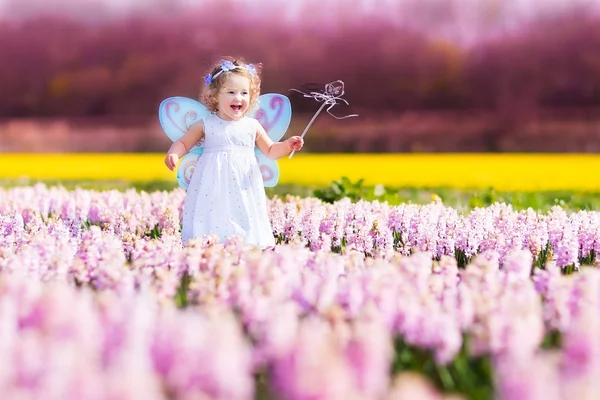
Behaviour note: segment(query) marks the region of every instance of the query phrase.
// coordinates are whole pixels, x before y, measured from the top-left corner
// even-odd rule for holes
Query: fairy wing
[[[171,97],[162,101],[159,107],[159,119],[163,130],[172,141],[179,140],[187,131],[189,127],[211,115],[210,111],[203,105],[197,101],[186,97]],[[255,118],[263,127],[271,139],[275,142],[279,141],[284,135],[288,128],[291,120],[291,103],[286,96],[279,94],[264,94],[259,97],[260,108],[249,116]],[[203,153],[203,144],[197,144],[180,161],[177,171],[177,179],[180,187],[187,190],[194,169],[198,158]],[[279,176],[279,169],[276,161],[267,158],[255,147],[255,152],[262,175],[265,187],[272,187],[277,184]]]
[[[259,97],[260,108],[248,116],[256,119],[263,127],[271,139],[275,142],[279,141],[284,135],[290,125],[291,117],[291,105],[290,101],[286,96],[279,94],[264,94]]]
[[[279,94],[264,94],[259,97],[260,107],[255,113],[249,115],[257,120],[263,127],[273,142],[278,142],[284,135],[288,128],[291,120],[291,104],[289,100],[286,96]],[[255,147],[255,153],[262,175],[265,187],[272,187],[277,184],[279,177],[279,170],[277,162],[268,158]]]
[[[203,151],[203,146],[199,145],[192,148],[180,161],[177,169],[177,173],[176,177],[179,185],[182,189],[187,190],[198,159],[201,155]]]
[[[188,130],[192,125],[208,117],[211,113],[204,105],[197,101],[186,97],[171,97],[162,101],[159,107],[159,120],[164,131],[170,139],[174,142],[180,139]]]
[[[170,139],[174,142],[180,139],[188,130],[193,125],[211,115],[210,111],[202,104],[195,100],[184,97],[171,97],[162,101],[159,107],[159,119],[163,130]],[[187,190],[192,174],[198,158],[203,153],[203,144],[194,145],[190,150],[181,160],[177,169],[177,180],[179,185],[182,189]]]

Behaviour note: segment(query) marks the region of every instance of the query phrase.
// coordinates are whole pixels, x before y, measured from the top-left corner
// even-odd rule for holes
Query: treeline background
[[[581,4],[517,18],[492,1],[467,32],[460,12],[466,3],[452,0],[428,9],[417,6],[393,8],[391,4],[368,12],[338,0],[325,5],[323,1],[307,0],[290,13],[290,3],[258,2],[256,7],[244,7],[236,0],[206,0],[191,8],[171,2],[153,2],[153,7],[117,16],[86,13],[80,4],[77,13],[23,13],[15,6],[0,21],[0,130],[2,151],[164,151],[169,145],[158,124],[156,111],[161,99],[176,95],[197,98],[202,77],[211,63],[223,55],[238,55],[263,64],[263,93],[279,92],[290,96],[294,113],[290,133],[299,134],[319,105],[287,90],[307,84],[343,80],[351,107],[339,106],[332,110],[338,115],[358,113],[359,117],[339,122],[323,113],[308,135],[306,151],[572,151],[595,152],[600,150],[600,15],[595,8]]]

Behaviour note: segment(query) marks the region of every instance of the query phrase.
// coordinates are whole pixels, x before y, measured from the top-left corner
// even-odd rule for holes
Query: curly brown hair
[[[248,78],[250,82],[250,101],[247,113],[258,108],[258,98],[260,94],[261,84],[261,80],[262,64],[253,64],[255,74],[251,74],[248,68],[248,64],[241,58],[225,57],[220,60],[209,70],[209,74],[213,76],[221,70],[221,64],[226,61],[231,61],[234,65],[244,67],[234,69],[230,71],[225,71],[220,74],[207,85],[204,81],[200,96],[200,100],[211,112],[216,113],[218,110],[218,96],[219,92],[227,78],[231,74],[237,74]]]

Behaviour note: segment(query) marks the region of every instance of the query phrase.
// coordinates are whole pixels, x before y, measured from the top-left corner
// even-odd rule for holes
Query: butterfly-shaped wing
[[[180,139],[188,130],[192,125],[206,118],[211,115],[210,111],[202,104],[195,100],[184,97],[171,97],[162,101],[159,107],[159,120],[164,131],[170,139],[174,142]],[[177,178],[179,186],[186,190],[189,184],[193,170],[198,158],[202,154],[203,148],[203,144],[197,144],[190,149],[190,152],[183,157],[180,162],[177,171]]]
[[[203,151],[203,147],[194,146],[191,151],[182,158],[179,164],[177,171],[177,180],[179,185],[182,189],[187,190],[198,159],[201,155]]]
[[[210,111],[203,105],[195,100],[183,97],[171,97],[162,101],[159,107],[159,120],[164,131],[172,141],[177,141],[186,133],[189,127],[211,115]],[[279,141],[284,135],[288,128],[291,120],[291,105],[289,100],[286,96],[279,94],[264,94],[259,97],[260,107],[257,111],[249,115],[259,121],[271,139],[275,142]],[[177,171],[177,179],[180,187],[187,190],[196,163],[203,151],[203,144],[197,144],[180,161]],[[272,187],[277,184],[279,176],[279,169],[276,161],[269,159],[255,147],[255,152],[263,178],[265,187]]]
[[[264,94],[259,97],[260,103],[260,107],[251,117],[255,118],[263,127],[273,142],[277,142],[283,137],[289,126],[291,119],[291,104],[289,100],[286,96],[279,94]],[[255,152],[262,175],[265,187],[272,187],[277,184],[279,177],[279,170],[277,162],[266,157],[255,147]]]
[[[164,131],[170,139],[174,142],[180,139],[188,130],[192,125],[208,117],[211,113],[204,105],[197,101],[186,97],[171,97],[162,101],[159,107],[159,120]]]

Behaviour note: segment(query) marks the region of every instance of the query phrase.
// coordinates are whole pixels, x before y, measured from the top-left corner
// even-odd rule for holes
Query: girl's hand
[[[290,149],[290,153],[292,151],[299,151],[303,146],[304,142],[302,137],[298,136],[293,136],[286,140],[286,143]]]
[[[172,171],[173,171],[179,159],[178,155],[175,153],[168,153],[165,159],[165,165]]]

